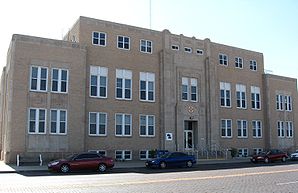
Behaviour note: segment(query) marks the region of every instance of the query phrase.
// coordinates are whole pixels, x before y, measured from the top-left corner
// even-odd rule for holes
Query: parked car
[[[297,152],[292,153],[290,156],[291,160],[298,160],[298,150],[295,151]]]
[[[196,163],[196,159],[195,156],[191,155],[188,155],[182,152],[172,152],[162,155],[161,157],[149,160],[148,159],[145,163],[145,166],[148,168],[159,168],[163,169],[167,167],[176,167],[180,166],[191,167]]]
[[[265,151],[260,153],[257,155],[252,156],[251,161],[251,162],[255,163],[259,162],[263,162],[267,163],[280,160],[280,161],[285,162],[287,160],[288,156],[286,153],[280,150],[276,149],[272,149],[272,150]]]
[[[100,172],[105,172],[106,170],[114,167],[114,161],[112,158],[104,156],[100,154],[96,153],[91,153],[90,152],[86,153],[74,154],[69,156],[65,159],[61,159],[53,161],[48,163],[48,169],[54,171],[65,173],[72,171],[81,170],[96,170]]]

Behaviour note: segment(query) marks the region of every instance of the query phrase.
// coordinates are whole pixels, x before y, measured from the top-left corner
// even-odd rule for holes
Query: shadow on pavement
[[[276,162],[267,164],[263,163],[256,163],[258,164],[248,162],[234,163],[209,164],[203,164],[195,165],[194,167],[190,168],[168,168],[164,169],[139,167],[133,168],[116,168],[109,170],[104,173],[100,173],[95,171],[80,171],[71,172],[66,174],[54,172],[46,171],[30,171],[18,172],[18,174],[28,177],[47,176],[60,176],[83,175],[103,175],[110,174],[133,173],[147,174],[168,173],[182,172],[205,171],[217,170],[236,169],[246,168],[263,167],[268,167],[282,165],[289,165],[298,164],[298,162],[290,161],[288,161],[284,163],[282,162]]]

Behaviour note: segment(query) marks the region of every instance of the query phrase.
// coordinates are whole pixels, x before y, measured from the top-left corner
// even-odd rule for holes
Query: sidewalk
[[[7,165],[2,161],[0,161],[0,174],[3,173],[16,173],[21,172],[40,171],[48,171],[47,164],[42,165],[44,166],[16,166],[15,164],[11,164]],[[197,165],[218,164],[233,163],[236,163],[249,162],[249,158],[237,158],[233,159],[227,159],[229,160],[221,159],[200,159],[197,163]],[[125,161],[123,162],[115,162],[115,164],[114,168],[118,169],[121,168],[138,168],[145,167],[145,161]]]

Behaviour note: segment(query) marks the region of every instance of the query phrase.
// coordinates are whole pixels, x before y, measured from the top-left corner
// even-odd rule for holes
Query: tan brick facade
[[[297,79],[264,74],[264,65],[262,53],[251,51],[214,43],[207,39],[203,40],[172,34],[167,29],[161,32],[84,17],[80,17],[73,27],[66,35],[63,41],[19,35],[13,36],[8,54],[7,64],[3,71],[1,79],[1,142],[1,158],[8,162],[15,162],[16,155],[29,156],[43,155],[44,159],[49,160],[69,153],[93,150],[101,150],[115,158],[117,149],[123,151],[123,159],[140,159],[140,150],[163,149],[185,151],[203,151],[218,150],[230,148],[247,149],[249,155],[256,148],[278,148],[288,150],[297,148]],[[276,111],[276,95],[286,96],[292,110]],[[292,133],[285,128],[286,136],[278,136],[277,121],[282,121],[292,125]],[[54,79],[61,88],[63,81],[62,72],[67,74],[67,92],[53,92]],[[46,82],[46,90],[31,90],[35,79],[39,89]],[[119,99],[118,92],[123,91],[124,95],[130,92],[130,97]],[[129,49],[119,49],[125,42],[129,37]],[[239,136],[238,128],[242,123],[245,131]],[[119,82],[122,71],[128,78]],[[146,48],[149,53],[141,51],[141,45],[146,44]],[[173,135],[171,140],[166,139],[166,134]],[[240,95],[244,97],[242,101],[238,100]],[[44,73],[47,72],[47,77],[43,80]],[[153,100],[148,98],[153,92]],[[58,73],[55,79],[54,70]],[[42,115],[45,111],[45,121]],[[260,126],[259,130],[252,129]],[[141,100],[146,96],[148,100]],[[117,151],[117,158],[121,157]],[[45,132],[42,128],[45,123]],[[257,105],[253,110],[252,105]],[[252,104],[252,93],[254,97]]]

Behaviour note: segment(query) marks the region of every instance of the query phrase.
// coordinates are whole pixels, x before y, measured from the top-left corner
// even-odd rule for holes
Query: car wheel
[[[106,166],[105,164],[99,164],[98,168],[99,172],[105,172],[107,167]]]
[[[160,164],[160,168],[163,169],[167,167],[166,163],[165,162],[161,162]]]
[[[269,163],[269,158],[266,157],[264,160],[265,163]]]
[[[282,157],[282,160],[280,161],[285,162],[286,161],[286,157]]]
[[[69,166],[65,164],[60,167],[60,171],[63,173],[68,173],[70,170]]]
[[[187,161],[186,164],[187,167],[190,168],[194,165],[193,164],[192,161]]]

